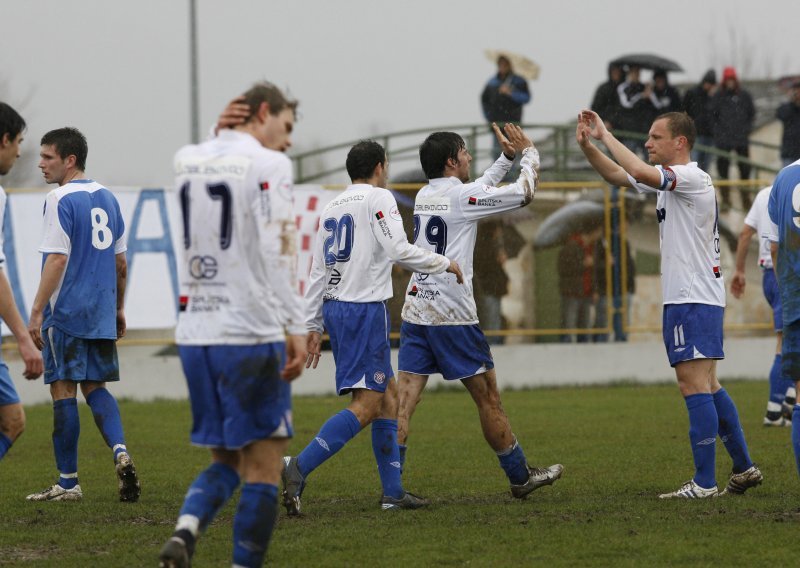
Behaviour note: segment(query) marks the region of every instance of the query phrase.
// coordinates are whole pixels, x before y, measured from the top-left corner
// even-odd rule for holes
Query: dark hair
[[[448,159],[458,160],[458,154],[460,150],[466,148],[465,142],[461,136],[453,132],[435,132],[428,136],[421,145],[419,151],[421,166],[427,178],[432,179],[443,177],[446,164]]]
[[[377,165],[386,163],[386,153],[384,147],[380,144],[372,140],[361,140],[352,147],[348,153],[346,160],[346,169],[351,180],[368,179],[372,176]]]
[[[8,104],[0,102],[0,138],[7,133],[13,141],[26,127],[26,124],[23,118]]]
[[[685,112],[670,112],[659,115],[656,120],[663,119],[667,121],[667,126],[673,138],[680,136],[684,136],[687,140],[690,151],[693,147],[696,139],[696,128],[693,119]]]
[[[71,155],[76,156],[76,168],[81,171],[85,170],[88,148],[86,139],[82,133],[75,128],[71,127],[66,127],[54,130],[45,134],[42,138],[40,144],[43,145],[52,145],[62,160]]]
[[[299,102],[295,100],[287,98],[280,89],[271,83],[264,81],[255,84],[246,92],[243,95],[244,101],[250,108],[250,120],[256,115],[261,104],[265,102],[269,104],[269,110],[271,115],[279,115],[285,108],[289,108],[296,116],[296,110]]]

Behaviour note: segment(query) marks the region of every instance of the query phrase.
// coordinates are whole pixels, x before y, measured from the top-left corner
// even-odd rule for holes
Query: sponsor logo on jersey
[[[230,301],[228,297],[219,295],[195,295],[190,298],[190,307],[188,311],[191,313],[203,313],[216,312],[221,310],[223,306],[230,304]]]
[[[326,210],[337,206],[353,202],[359,202],[365,199],[365,195],[352,195],[337,199],[332,201],[327,205]]]
[[[670,168],[665,166],[662,170],[663,174],[664,180],[662,184],[662,189],[669,191],[673,191],[675,189],[677,182],[677,177],[674,171]]]
[[[450,207],[450,199],[445,197],[423,197],[417,199],[415,202],[414,213],[441,213],[448,212]]]
[[[384,215],[382,211],[378,211],[375,215],[376,219],[378,220],[382,220],[384,217]]]
[[[468,197],[468,204],[473,205],[488,207],[494,207],[501,204],[501,200],[496,198],[484,198]]]
[[[714,266],[712,269],[716,279],[721,277],[721,271],[719,266]]]
[[[383,235],[388,238],[393,240],[393,237],[390,229],[382,211],[378,211],[375,216],[378,220],[378,224],[381,229]]]
[[[375,373],[373,378],[375,383],[379,384],[383,384],[386,378],[384,373],[380,371],[375,372]]]
[[[183,296],[179,296],[179,310],[180,312],[184,312],[186,311],[189,300],[189,296],[185,296],[181,295]]]
[[[260,189],[263,191],[269,190],[269,182],[267,181],[260,183]]]
[[[214,279],[218,273],[218,263],[214,257],[205,255],[206,256],[195,255],[189,261],[189,272],[192,277],[199,280],[204,279]]]
[[[397,207],[393,206],[389,213],[392,218],[399,221],[403,221],[400,213]]]
[[[416,297],[419,291],[416,285],[412,285],[412,287],[409,291],[407,295]]]
[[[478,203],[478,199],[474,197],[470,197],[468,200],[468,203],[472,205],[476,205]]]
[[[341,281],[341,272],[334,268],[332,268],[331,273],[331,277],[328,282],[328,285],[335,286],[337,286]]]

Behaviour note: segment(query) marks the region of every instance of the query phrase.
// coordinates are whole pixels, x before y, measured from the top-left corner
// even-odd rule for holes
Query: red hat
[[[736,71],[734,67],[725,67],[722,75],[723,81],[728,79],[732,79],[736,80],[737,79],[737,75]]]

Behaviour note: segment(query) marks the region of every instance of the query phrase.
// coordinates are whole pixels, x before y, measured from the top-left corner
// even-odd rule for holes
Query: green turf
[[[512,500],[495,456],[484,443],[472,402],[465,392],[443,391],[427,394],[412,423],[405,487],[432,499],[432,507],[423,511],[382,512],[378,505],[380,490],[368,433],[364,433],[311,476],[304,497],[304,516],[280,519],[270,551],[270,562],[282,566],[488,566],[795,565],[794,539],[800,526],[800,497],[788,429],[766,429],[760,425],[767,396],[766,382],[737,382],[728,386],[739,407],[753,456],[765,473],[765,484],[742,497],[693,502],[661,502],[656,494],[675,489],[692,475],[685,408],[675,386],[546,389],[503,393],[504,405],[531,463],[546,465],[558,462],[565,464],[564,479],[521,502]],[[0,465],[0,564],[24,563],[28,566],[153,566],[161,543],[169,536],[187,486],[206,462],[206,452],[187,445],[189,415],[186,403],[160,402],[149,404],[121,402],[128,442],[143,482],[142,500],[136,504],[119,504],[109,450],[102,443],[86,407],[81,407],[80,481],[85,495],[82,503],[27,503],[23,495],[48,486],[54,478],[50,433],[52,411],[47,405],[28,408],[28,431]],[[227,505],[201,541],[193,564],[198,567],[230,565],[232,504]],[[312,397],[295,399],[296,438],[292,448],[297,453],[329,415],[342,408],[342,399]],[[724,484],[731,462],[718,442],[718,483]]]

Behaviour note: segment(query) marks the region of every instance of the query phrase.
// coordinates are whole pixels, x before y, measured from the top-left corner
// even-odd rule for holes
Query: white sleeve
[[[706,184],[705,180],[702,176],[703,172],[696,168],[691,168],[681,165],[667,166],[655,165],[660,173],[660,182],[658,187],[653,187],[638,181],[629,174],[627,174],[628,179],[632,186],[637,189],[640,193],[663,191],[674,191],[677,193],[703,193],[708,190],[711,186]]]
[[[535,170],[539,165],[539,154],[535,148],[528,148],[523,151],[523,156],[520,163],[521,168],[519,176],[515,183],[500,187],[496,187],[475,182],[463,186],[458,198],[461,210],[467,219],[477,219],[502,213],[525,206],[532,201],[538,181],[538,176]]]
[[[44,253],[54,253],[69,254],[70,242],[69,237],[62,227],[58,212],[59,201],[54,191],[47,195],[45,204],[44,215],[44,234],[43,239],[38,251]]]
[[[297,275],[297,231],[292,200],[292,181],[291,162],[283,155],[276,160],[270,160],[268,167],[262,169],[257,179],[258,187],[252,189],[258,192],[258,196],[253,203],[253,212],[257,222],[260,243],[266,267],[267,276],[274,293],[281,294],[285,293],[281,305],[281,321],[290,335],[305,335],[304,299],[300,296]]]
[[[495,186],[501,182],[505,177],[513,164],[513,160],[509,160],[502,151],[501,154],[495,162],[484,172],[482,176],[474,182],[490,186]]]
[[[411,271],[432,274],[438,274],[446,271],[450,264],[449,259],[443,256],[409,243],[402,222],[395,198],[387,189],[376,188],[369,192],[370,198],[370,220],[372,232],[375,238],[392,262],[396,263]]]
[[[309,283],[305,296],[307,314],[306,323],[306,328],[308,332],[315,331],[321,334],[324,330],[323,316],[322,313],[326,272],[322,253],[323,247],[323,238],[320,231],[315,237],[312,252],[312,264],[308,282]]]

